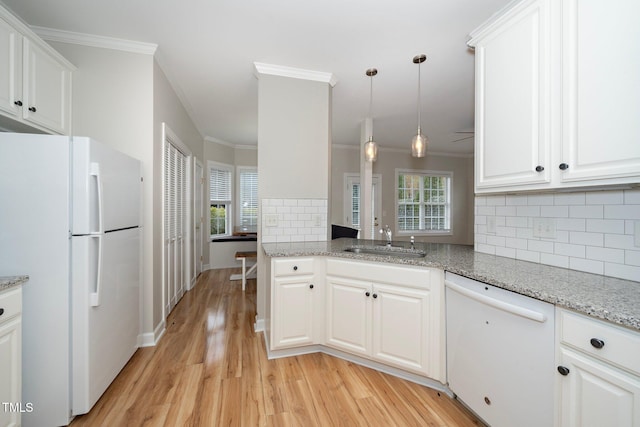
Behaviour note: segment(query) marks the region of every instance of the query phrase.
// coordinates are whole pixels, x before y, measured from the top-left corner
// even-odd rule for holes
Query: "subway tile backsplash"
[[[636,246],[636,228],[640,228],[640,189],[564,193],[475,196],[475,249],[481,252],[626,279],[640,281],[640,246]]]
[[[327,199],[261,199],[261,243],[286,242],[322,241],[327,241],[327,228],[328,206]]]

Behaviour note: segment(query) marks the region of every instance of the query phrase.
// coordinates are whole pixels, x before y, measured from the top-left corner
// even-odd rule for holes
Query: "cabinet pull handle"
[[[4,308],[0,308],[0,316],[4,314]]]
[[[558,366],[557,369],[560,374],[564,376],[568,375],[570,371],[569,368],[562,366]]]
[[[569,167],[569,165],[565,163],[561,163],[559,166],[559,169],[564,170],[568,169]]]
[[[293,266],[293,270],[296,271],[298,270],[298,266]]]
[[[22,101],[18,100],[13,103],[18,106],[22,106],[23,105]]]
[[[37,111],[36,108],[37,107],[29,107],[28,110],[35,113]]]
[[[368,297],[371,295],[369,291],[367,291],[366,293],[365,291],[365,296]]]
[[[536,166],[535,170],[536,172],[540,172],[544,171],[544,167],[540,165]]]
[[[604,341],[596,338],[592,338],[590,341],[591,345],[597,349],[599,349],[603,348],[605,344]]]
[[[313,289],[314,287],[313,283],[312,285],[311,283],[309,286],[310,289]]]

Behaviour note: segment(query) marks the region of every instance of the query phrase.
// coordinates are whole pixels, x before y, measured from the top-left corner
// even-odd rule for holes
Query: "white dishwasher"
[[[533,426],[537,427],[554,426],[554,305],[447,272],[445,276],[446,302],[447,370],[449,388],[470,408],[492,427]]]

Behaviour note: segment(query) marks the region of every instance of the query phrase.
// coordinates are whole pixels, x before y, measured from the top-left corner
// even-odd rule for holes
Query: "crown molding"
[[[157,44],[127,40],[109,37],[80,33],[49,28],[36,26],[29,27],[41,38],[49,41],[103,48],[142,54],[154,55],[158,47]]]
[[[205,136],[204,140],[207,142],[216,143],[225,146],[229,147],[234,148],[237,146],[229,142],[213,137],[209,136]]]
[[[337,82],[337,81],[333,73],[323,72],[296,68],[264,63],[254,62],[255,73],[258,78],[262,75],[273,75],[320,82],[327,83],[333,88]]]

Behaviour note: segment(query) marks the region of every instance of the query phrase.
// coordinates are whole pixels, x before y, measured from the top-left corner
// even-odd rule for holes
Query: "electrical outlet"
[[[636,221],[635,220],[634,227],[635,236],[634,239],[634,243],[635,247],[640,247],[640,220]]]
[[[322,215],[320,214],[312,214],[312,223],[314,227],[320,227],[322,223]]]
[[[495,234],[496,232],[496,218],[493,216],[488,216],[487,219],[487,233]]]
[[[276,227],[278,224],[278,215],[276,214],[265,214],[264,217],[264,222],[266,227]]]
[[[556,220],[553,218],[533,218],[533,237],[555,239],[556,237]]]

